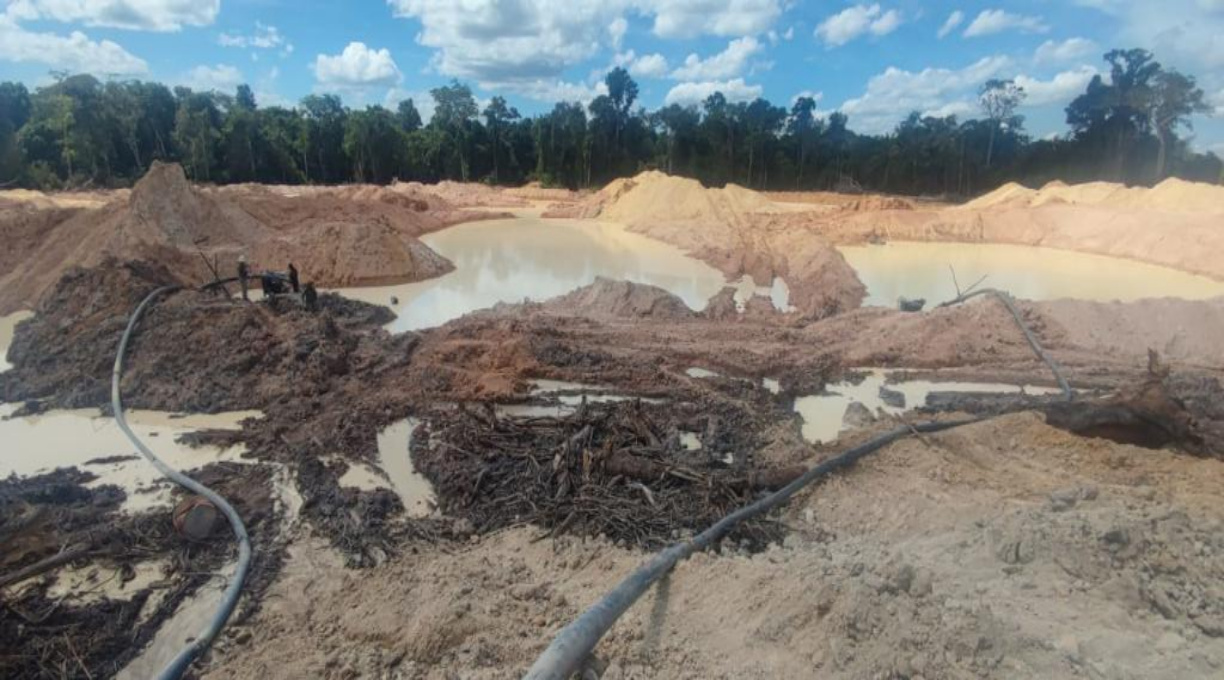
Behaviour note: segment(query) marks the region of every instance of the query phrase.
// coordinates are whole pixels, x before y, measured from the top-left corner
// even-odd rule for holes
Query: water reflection
[[[956,289],[948,266],[953,267],[963,289],[984,275],[988,277],[983,285],[1007,290],[1016,297],[1031,300],[1066,298],[1108,301],[1160,297],[1200,299],[1224,295],[1224,282],[1164,267],[1128,260],[1056,249],[1000,244],[890,242],[885,245],[851,246],[839,248],[868,289],[867,305],[895,306],[899,297],[925,298],[930,306],[955,297]]]
[[[460,225],[423,237],[424,242],[454,263],[457,270],[436,279],[398,286],[346,289],[344,295],[392,307],[400,317],[389,329],[403,331],[436,326],[475,310],[491,307],[499,302],[541,301],[592,283],[599,276],[659,286],[678,296],[692,309],[701,310],[712,296],[728,284],[720,272],[673,246],[629,232],[619,225],[604,222],[523,217],[515,219],[487,221]],[[398,299],[398,304],[390,303],[393,296]]]

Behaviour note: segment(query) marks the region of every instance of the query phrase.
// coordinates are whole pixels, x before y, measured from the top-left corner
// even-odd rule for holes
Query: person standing
[[[245,254],[240,254],[238,260],[237,271],[243,297],[244,301],[249,301],[249,270]]]
[[[301,293],[300,287],[299,274],[293,263],[289,263],[288,268],[288,276],[290,285],[293,293]]]

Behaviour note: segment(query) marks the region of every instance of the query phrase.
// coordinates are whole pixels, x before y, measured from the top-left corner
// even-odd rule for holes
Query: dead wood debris
[[[489,409],[466,408],[433,413],[414,437],[413,458],[418,469],[433,482],[443,513],[468,519],[479,534],[523,523],[537,524],[555,534],[604,535],[611,540],[653,549],[700,529],[751,500],[755,491],[788,482],[803,469],[751,470],[726,464],[703,453],[684,450],[668,433],[674,406],[629,401],[584,405],[571,415],[556,417],[499,417]],[[730,537],[758,550],[783,536],[783,528],[775,521],[751,521]]]

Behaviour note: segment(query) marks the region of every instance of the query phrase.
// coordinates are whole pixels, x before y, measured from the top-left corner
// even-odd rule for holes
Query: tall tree
[[[1019,86],[1012,80],[989,79],[979,92],[979,104],[991,126],[989,140],[987,148],[985,166],[989,169],[993,161],[994,147],[994,142],[999,131],[1006,122],[1012,119],[1015,111],[1025,98],[1026,94],[1023,88]]]
[[[794,139],[796,147],[796,188],[803,183],[807,160],[815,136],[819,134],[819,123],[814,114],[816,103],[814,98],[807,96],[797,98],[791,109],[788,124],[788,130]]]
[[[483,112],[486,122],[486,126],[492,140],[491,152],[493,164],[493,182],[498,184],[501,180],[501,159],[509,149],[505,139],[505,131],[513,121],[519,119],[520,115],[516,108],[508,106],[504,98],[500,96],[494,96]]]
[[[414,132],[422,127],[422,119],[414,103],[413,99],[409,98],[399,102],[396,111],[396,116],[397,122],[403,132],[408,133]]]
[[[1158,152],[1154,174],[1155,182],[1165,178],[1167,158],[1167,149],[1176,129],[1180,126],[1192,127],[1188,116],[1197,113],[1210,113],[1212,108],[1205,100],[1203,91],[1196,85],[1194,78],[1173,70],[1167,70],[1156,74],[1152,80],[1152,85],[1147,105],[1149,124],[1158,141]]]
[[[478,115],[479,109],[470,88],[456,80],[452,80],[449,85],[431,89],[431,95],[435,101],[435,113],[431,123],[446,134],[450,141],[460,168],[460,179],[467,181],[470,174],[472,149],[471,144],[472,136],[470,128],[471,120]]]

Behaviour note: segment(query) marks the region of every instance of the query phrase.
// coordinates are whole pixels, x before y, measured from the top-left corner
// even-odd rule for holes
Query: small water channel
[[[949,267],[954,268],[961,287],[966,288],[983,276],[987,277],[982,285],[1006,290],[1016,297],[1031,300],[1070,298],[1105,301],[1163,297],[1202,299],[1224,295],[1224,282],[1164,267],[1129,260],[1048,248],[1001,244],[891,242],[883,245],[847,246],[839,248],[868,290],[867,305],[895,307],[899,297],[926,299],[928,306],[954,298],[956,290]]]
[[[794,409],[803,419],[802,433],[806,440],[817,443],[828,443],[836,440],[846,428],[844,422],[848,408],[855,402],[862,404],[873,414],[898,415],[925,405],[928,396],[933,392],[948,392],[994,394],[1013,394],[1023,392],[1032,395],[1057,394],[1058,388],[997,383],[977,383],[954,381],[906,380],[889,383],[889,374],[897,372],[889,369],[862,369],[867,375],[859,382],[845,382],[827,385],[823,393],[800,397],[795,400]],[[901,404],[889,403],[884,399],[881,387],[901,394],[904,400]]]
[[[599,276],[662,287],[681,298],[691,309],[702,310],[710,298],[728,284],[737,287],[741,301],[753,294],[767,295],[784,306],[787,292],[780,280],[771,288],[757,288],[749,282],[728,283],[720,272],[671,245],[630,232],[618,224],[586,220],[544,219],[526,213],[516,218],[462,224],[422,237],[422,241],[455,264],[455,271],[435,279],[397,286],[344,289],[344,296],[390,306],[399,317],[388,329],[397,332],[437,326],[473,311],[488,308],[500,302],[542,301],[590,284]]]

